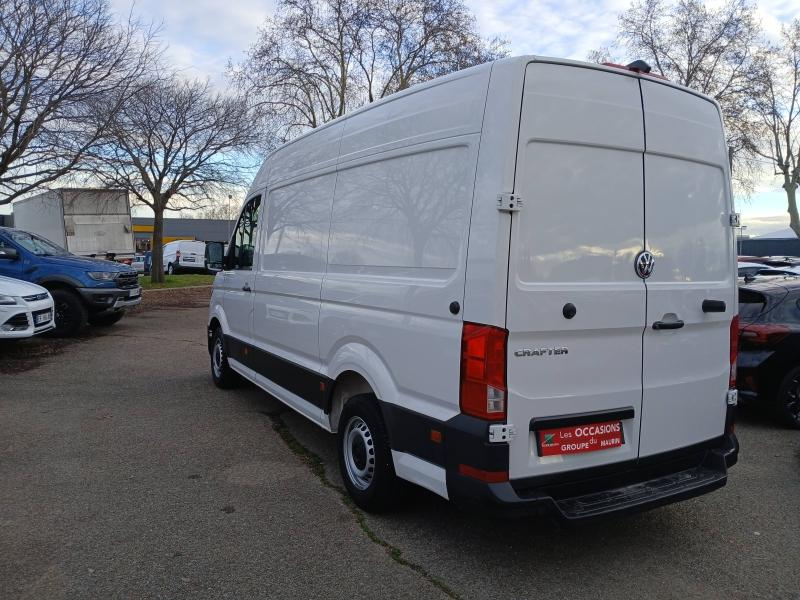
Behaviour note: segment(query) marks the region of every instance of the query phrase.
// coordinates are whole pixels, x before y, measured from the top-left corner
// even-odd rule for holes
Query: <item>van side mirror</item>
[[[224,243],[220,242],[209,242],[206,244],[204,264],[207,271],[215,273],[224,269]]]
[[[0,260],[17,260],[19,257],[18,251],[14,248],[10,247],[0,247]]]

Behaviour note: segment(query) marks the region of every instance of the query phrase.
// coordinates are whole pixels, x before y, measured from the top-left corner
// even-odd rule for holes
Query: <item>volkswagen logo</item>
[[[646,250],[643,250],[636,255],[635,262],[635,267],[636,273],[640,278],[647,279],[652,274],[654,266],[655,258],[652,253]]]

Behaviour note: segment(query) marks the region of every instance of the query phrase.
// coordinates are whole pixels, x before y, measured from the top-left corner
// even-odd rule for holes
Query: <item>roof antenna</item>
[[[649,64],[642,60],[637,60],[626,65],[628,69],[638,72],[646,73],[646,74],[651,72],[651,68]]]

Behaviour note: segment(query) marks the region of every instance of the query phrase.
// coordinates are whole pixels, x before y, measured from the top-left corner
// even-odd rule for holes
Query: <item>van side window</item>
[[[241,213],[232,239],[227,258],[228,268],[236,270],[252,270],[254,250],[257,236],[258,209],[260,205],[261,197],[257,196],[248,201]]]
[[[336,178],[336,174],[327,174],[298,182],[270,191],[265,199],[265,213],[262,238],[261,259],[259,265],[259,270],[280,271],[324,272],[330,221],[331,206]]]

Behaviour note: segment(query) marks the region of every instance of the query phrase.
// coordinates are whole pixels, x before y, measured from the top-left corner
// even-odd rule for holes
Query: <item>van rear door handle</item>
[[[242,288],[242,290],[246,292],[250,292],[251,290],[249,283],[245,283]]]
[[[652,326],[654,330],[670,330],[679,329],[684,326],[684,320],[677,320],[675,321],[658,321],[654,322]]]
[[[726,310],[726,305],[725,301],[704,299],[702,303],[702,309],[704,313],[720,312],[724,313]]]

